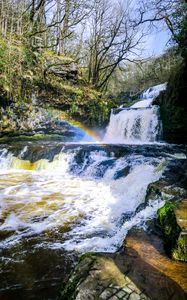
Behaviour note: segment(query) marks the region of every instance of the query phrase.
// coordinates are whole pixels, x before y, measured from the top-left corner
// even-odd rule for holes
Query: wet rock
[[[172,158],[174,159],[166,159],[162,177],[157,181],[149,184],[149,185],[147,189],[145,200],[145,206],[150,200],[154,200],[158,198],[159,198],[165,201],[170,200],[174,201],[178,201],[187,196],[187,192],[186,188],[187,184],[187,160],[185,159],[176,159]]]
[[[143,300],[149,300],[149,298],[133,283],[129,277],[124,274],[116,264],[114,260],[111,255],[101,254],[87,254],[82,257],[80,261],[64,289],[61,293],[59,300],[66,299],[67,300],[73,299],[80,300],[97,299],[106,300],[110,299],[116,300],[120,299]]]
[[[176,240],[177,240],[181,230],[177,223],[176,218],[174,211],[176,204],[170,201],[167,201],[163,207],[159,209],[157,213],[158,221],[159,224],[163,233],[163,235],[165,246],[167,253],[171,254],[172,250],[176,245]]]
[[[145,201],[145,204],[149,203],[148,202],[156,199],[159,198],[166,201],[169,200],[175,201],[179,201],[181,198],[186,196],[186,190],[177,186],[177,180],[175,184],[176,185],[169,185],[169,183],[165,180],[162,177],[161,179],[157,181],[150,184],[149,185],[147,189]]]
[[[97,167],[95,176],[98,178],[103,177],[108,168],[112,168],[113,167],[115,163],[115,159],[110,159],[106,160],[100,163]]]
[[[155,300],[185,300],[186,296],[187,280],[186,275],[187,267],[185,263],[171,260],[166,255],[164,250],[162,241],[158,236],[149,234],[139,229],[135,228],[130,230],[126,238],[123,250],[114,254],[98,253],[90,253],[83,255],[66,285],[62,287],[62,290],[58,300],[77,300],[98,299],[106,300],[117,299],[146,300],[150,299]]]
[[[13,230],[9,230],[5,229],[7,230],[1,230],[0,233],[0,241],[10,237],[11,235],[15,233],[15,231]]]
[[[167,87],[166,91],[161,92],[159,96],[155,99],[154,104],[160,105],[160,109],[161,117],[163,125],[163,139],[168,142],[177,143],[187,143],[187,116],[186,93],[187,69],[187,63],[185,62],[180,66],[178,67],[174,74],[170,77]]]
[[[159,224],[160,224],[163,235],[165,246],[167,251],[173,258],[178,260],[187,261],[187,199],[183,199],[183,200],[177,203],[171,202],[172,201],[167,201],[163,207],[159,209],[157,213],[158,219]]]
[[[172,299],[179,300],[186,299],[187,285],[187,276],[186,278],[187,265],[182,262],[173,261],[166,256],[162,240],[156,235],[147,233],[141,229],[134,228],[129,231],[124,243],[124,250],[116,254],[114,258],[116,265],[132,280],[135,285],[153,300],[167,300]]]
[[[126,166],[126,167],[120,170],[116,171],[116,173],[114,175],[114,179],[116,180],[122,177],[123,177],[127,176],[130,172],[130,168],[132,168],[130,166]]]

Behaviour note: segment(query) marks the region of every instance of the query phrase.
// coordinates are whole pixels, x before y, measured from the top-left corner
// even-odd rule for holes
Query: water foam
[[[90,250],[96,251],[97,249],[111,251],[119,245],[122,235],[131,223],[124,223],[124,218],[125,214],[132,215],[136,209],[144,200],[148,184],[153,181],[158,180],[162,173],[156,170],[152,160],[146,160],[141,156],[124,157],[117,159],[112,155],[109,157],[103,150],[86,153],[81,168],[79,163],[77,163],[77,168],[71,169],[76,164],[75,155],[79,154],[80,149],[77,147],[76,151],[62,152],[54,157],[52,162],[46,161],[35,162],[30,169],[22,159],[13,157],[8,167],[1,169],[0,176],[0,197],[1,221],[0,230],[6,230],[13,233],[0,243],[0,247],[9,247],[18,242],[35,234],[43,234],[54,231],[57,236],[52,243],[51,241],[44,246],[51,247],[59,247],[81,251],[83,251],[91,246]],[[129,173],[122,177],[114,179],[116,172],[130,163]],[[96,173],[102,164],[107,165],[106,171],[102,174],[103,177],[97,178]],[[150,213],[146,214],[144,220],[156,210],[150,208]],[[4,153],[4,160],[9,160],[9,154]],[[89,244],[91,240],[94,244]]]
[[[153,86],[149,88],[142,93],[142,99],[153,99],[158,96],[160,92],[166,89],[167,85],[167,83],[162,83],[164,84],[158,84],[160,85]]]
[[[106,142],[124,143],[129,144],[134,143],[138,143],[155,142],[159,133],[160,126],[158,116],[158,107],[147,108],[138,110],[138,109],[123,110],[117,114],[111,113],[110,121],[104,140]]]
[[[158,96],[160,92],[166,88],[166,84],[162,84],[150,88],[142,93],[142,100],[137,102],[128,109],[122,109],[118,112],[112,110],[109,123],[104,139],[105,142],[110,143],[124,143],[128,144],[137,143],[143,143],[156,142],[160,136],[161,130],[161,124],[159,118],[159,106],[153,106],[152,103],[156,96]]]

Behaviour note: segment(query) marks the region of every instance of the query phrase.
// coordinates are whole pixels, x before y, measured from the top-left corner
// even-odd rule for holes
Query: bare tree
[[[57,54],[65,53],[66,49],[66,42],[68,38],[72,35],[77,25],[84,20],[89,13],[89,10],[87,9],[86,0],[39,0],[36,4],[36,0],[32,0],[32,3],[28,6],[28,10],[30,13],[30,18],[32,27],[29,34],[30,37],[43,37],[43,41],[44,39],[43,34],[45,34],[45,40],[50,43],[44,43],[43,48],[52,48],[56,47]],[[51,38],[46,38],[46,34],[49,37],[53,37],[53,42],[51,43],[50,39]],[[35,3],[33,6],[33,2]]]
[[[164,22],[165,24],[171,33],[172,36],[175,41],[178,42],[177,33],[178,28],[178,24],[181,23],[182,19],[186,17],[187,12],[183,5],[187,2],[184,0],[152,0],[148,1],[139,1],[137,5],[137,8],[134,23],[137,25],[147,23],[151,26],[156,26],[156,25],[159,21],[162,26]]]
[[[139,32],[137,26],[135,26],[130,17],[131,1],[126,2],[126,6],[124,3],[115,3],[111,1],[101,0],[95,0],[93,6],[92,15],[89,21],[90,33],[88,44],[88,79],[96,88],[103,89],[106,87],[111,76],[117,67],[122,63],[129,60],[134,54],[138,52],[138,46],[144,35],[144,32]]]

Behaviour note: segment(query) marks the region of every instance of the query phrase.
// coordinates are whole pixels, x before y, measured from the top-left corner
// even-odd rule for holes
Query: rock
[[[185,300],[187,289],[187,265],[182,262],[173,261],[166,256],[163,246],[162,240],[155,235],[147,233],[141,229],[134,228],[130,230],[126,238],[123,250],[114,254],[106,253],[88,253],[82,256],[79,262],[66,285],[62,287],[62,290],[58,300],[86,300],[91,299],[96,300],[115,300],[117,299],[146,300],[150,299],[155,300]]]
[[[45,74],[50,73],[54,74],[54,75],[68,80],[72,80],[77,81],[78,79],[78,71],[77,66],[73,60],[71,59],[64,58],[64,59],[61,57],[47,57],[49,58],[46,58],[45,66],[46,64]]]
[[[187,262],[187,199],[183,199],[182,201],[176,203],[170,202],[172,201],[167,201],[163,207],[159,209],[157,214],[158,216],[158,221],[161,227],[165,244],[166,249],[169,254],[175,259],[185,261]]]
[[[165,253],[162,240],[156,235],[147,233],[141,229],[134,228],[129,231],[124,243],[124,251],[117,253],[114,259],[116,264],[131,280],[142,291],[153,300],[167,300],[172,299],[179,300],[186,299],[187,285],[187,267],[186,263],[174,261],[168,258]]]
[[[160,105],[160,109],[161,117],[163,125],[163,140],[174,143],[187,143],[187,116],[186,93],[187,71],[187,62],[185,63],[177,69],[175,74],[173,74],[169,80],[166,91],[161,92],[154,102],[154,104]]]
[[[122,177],[126,177],[130,172],[131,167],[130,166],[126,166],[126,167],[120,170],[116,171],[116,173],[114,175],[114,179],[116,180]]]
[[[69,300],[73,299],[80,300],[97,299],[106,300],[110,299],[112,300],[125,299],[138,300],[142,299],[149,300],[149,299],[131,280],[128,276],[124,275],[120,269],[115,263],[111,255],[103,254],[85,254],[81,259],[74,272],[70,278],[69,281],[59,297],[59,300]]]
[[[112,168],[113,167],[115,163],[115,159],[111,159],[113,158],[109,159],[100,163],[99,164],[96,170],[95,177],[100,178],[102,178],[107,170],[108,168]]]
[[[178,201],[187,196],[187,192],[186,188],[187,184],[187,160],[185,159],[168,159],[165,163],[165,169],[164,167],[162,178],[157,181],[149,184],[148,188],[147,189],[145,200],[145,204],[147,204],[149,200],[154,200],[157,198],[159,198],[165,201],[170,200],[174,201]]]
[[[186,190],[187,182],[187,159],[177,159],[172,153],[171,155],[172,159],[165,159],[164,165],[164,169],[162,171],[162,177],[157,181],[150,183],[147,188],[145,200],[144,202],[140,204],[136,210],[136,213],[140,211],[146,207],[149,203],[158,199],[165,201],[174,201],[176,202],[182,199],[187,197],[187,188]],[[156,168],[159,169],[163,163],[162,163]],[[153,224],[154,228],[156,226]],[[155,230],[156,228],[152,229]],[[185,158],[185,153],[184,156]],[[153,222],[154,224],[154,219]]]

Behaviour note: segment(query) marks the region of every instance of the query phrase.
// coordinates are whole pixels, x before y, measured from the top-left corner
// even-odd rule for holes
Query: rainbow
[[[82,130],[89,139],[90,136],[90,142],[101,142],[102,139],[100,134],[88,127],[84,124],[79,121],[77,121],[71,118],[66,112],[60,111],[56,109],[50,109],[50,113],[55,117],[63,121],[66,121],[71,125],[75,127],[79,130]]]
[[[92,141],[99,142],[101,141],[101,136],[93,130],[89,128],[85,125],[80,122],[73,120],[67,120],[70,124],[80,129],[86,133],[84,134],[89,136],[94,140]]]

